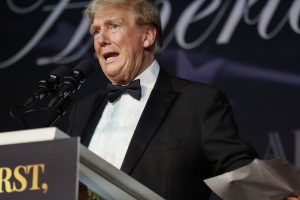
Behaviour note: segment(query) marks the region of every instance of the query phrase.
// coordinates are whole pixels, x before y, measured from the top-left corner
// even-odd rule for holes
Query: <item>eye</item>
[[[118,28],[119,26],[116,24],[111,24],[111,28],[114,29]]]
[[[91,32],[92,36],[98,35],[100,32],[100,30],[99,29],[95,29]]]

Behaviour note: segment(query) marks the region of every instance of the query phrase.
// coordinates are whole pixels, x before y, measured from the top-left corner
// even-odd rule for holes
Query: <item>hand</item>
[[[300,200],[300,196],[292,195],[294,196],[290,196],[285,199],[287,200]]]

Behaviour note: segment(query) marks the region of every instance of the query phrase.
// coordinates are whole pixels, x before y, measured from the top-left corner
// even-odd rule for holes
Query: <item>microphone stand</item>
[[[15,106],[15,108],[10,108],[9,112],[11,117],[18,122],[23,125],[25,129],[31,128],[30,127],[25,118],[29,115],[28,114],[40,112],[44,112],[49,111],[53,114],[51,110],[55,109],[54,110],[54,116],[44,125],[39,125],[36,127],[49,127],[54,125],[66,112],[70,106],[73,102],[70,96],[69,96],[65,98],[60,98],[55,104],[49,105],[48,101],[44,100],[43,102],[39,102],[39,105],[35,104],[38,102],[36,102],[30,105]],[[19,114],[18,112],[19,117],[17,117],[15,111],[17,112],[18,109]]]
[[[73,103],[71,98],[69,97],[64,98],[66,99],[61,99],[63,100],[59,103],[61,104],[57,106],[55,110],[56,115],[53,118],[47,126],[48,127],[53,126],[56,122],[58,120],[65,114],[67,110],[70,106]]]

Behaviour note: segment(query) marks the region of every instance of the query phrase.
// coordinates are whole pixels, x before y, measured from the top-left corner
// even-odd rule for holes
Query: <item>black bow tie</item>
[[[127,93],[128,94],[134,98],[138,100],[141,98],[141,90],[140,81],[139,79],[131,82],[127,85],[124,86],[112,84],[110,82],[107,86],[107,97],[108,101],[112,103],[113,102],[119,98],[123,93]]]

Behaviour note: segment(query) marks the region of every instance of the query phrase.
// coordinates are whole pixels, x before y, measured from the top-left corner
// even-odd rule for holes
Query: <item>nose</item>
[[[108,35],[107,31],[104,30],[102,31],[95,36],[95,39],[97,43],[98,44],[102,47],[103,47],[110,44],[109,36]]]

